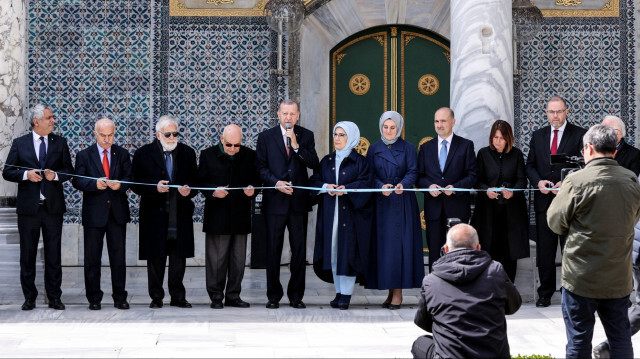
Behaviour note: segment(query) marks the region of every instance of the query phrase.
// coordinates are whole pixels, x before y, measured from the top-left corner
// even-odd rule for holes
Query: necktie
[[[282,136],[284,137],[284,142],[286,150],[287,156],[291,155],[290,154],[290,149],[288,145],[287,147],[287,137],[286,135]]]
[[[442,173],[444,170],[448,152],[447,151],[447,142],[448,141],[444,140],[442,142],[440,154],[439,159],[439,163],[441,171]]]
[[[554,155],[557,153],[558,141],[558,130],[556,129],[552,131],[554,131],[554,134],[551,147],[551,154]]]
[[[165,161],[167,170],[169,175],[169,179],[172,180],[172,163],[171,152],[167,151],[165,151]]]
[[[106,149],[102,152],[104,153],[102,164],[104,172],[107,178],[111,177],[110,176],[110,170],[108,158],[108,152]]]
[[[41,142],[39,148],[39,164],[42,170],[46,169],[45,168],[46,156],[46,146],[43,135],[39,138]],[[41,192],[43,196],[44,194],[44,182],[45,184],[44,177],[41,182]]]

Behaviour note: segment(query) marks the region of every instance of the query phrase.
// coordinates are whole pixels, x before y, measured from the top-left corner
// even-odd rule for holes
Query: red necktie
[[[285,146],[287,154],[288,157],[290,154],[290,150],[288,145],[287,147],[287,136],[285,135],[283,136],[285,141]]]
[[[554,131],[554,134],[551,147],[551,155],[555,155],[557,153],[558,141],[558,131],[560,131],[556,129],[552,131]]]
[[[105,149],[103,153],[104,153],[103,159],[102,163],[103,169],[107,178],[111,177],[110,176],[109,168],[108,153],[106,149]]]

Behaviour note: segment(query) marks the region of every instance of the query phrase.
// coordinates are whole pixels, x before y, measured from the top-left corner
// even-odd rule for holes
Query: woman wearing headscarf
[[[374,283],[368,282],[368,288],[389,289],[388,297],[382,304],[382,308],[399,309],[402,302],[402,288],[420,288],[424,274],[423,247],[416,193],[402,190],[413,187],[418,175],[417,154],[413,145],[400,138],[403,126],[403,118],[398,112],[389,111],[382,114],[379,121],[381,140],[370,146],[367,157],[373,176],[374,188],[389,189],[375,194],[376,251],[372,251],[376,257],[371,259],[373,272]]]
[[[511,191],[507,188],[527,189],[527,179],[525,173],[525,162],[522,152],[514,146],[514,138],[511,126],[507,121],[497,120],[492,126],[489,138],[489,146],[480,149],[477,155],[478,173],[478,179],[477,188],[491,191],[479,192],[476,198],[476,205],[471,223],[477,230],[482,250],[486,251],[491,255],[492,259],[501,263],[511,281],[515,281],[517,265],[517,259],[528,257],[530,252],[528,236],[529,218],[527,212],[525,195],[523,191]],[[490,190],[502,187],[506,188],[498,192]]]
[[[348,309],[355,285],[357,276],[366,274],[369,240],[368,231],[359,231],[362,226],[370,225],[370,215],[366,216],[370,193],[364,192],[343,192],[339,190],[348,189],[370,188],[371,184],[368,164],[365,158],[354,150],[360,140],[360,133],[356,123],[344,121],[336,124],[333,131],[334,153],[330,153],[321,160],[319,171],[315,172],[310,181],[311,185],[323,189],[314,193],[318,205],[316,233],[314,252],[314,269],[321,279],[334,283],[336,291],[335,299],[329,303],[332,308]]]

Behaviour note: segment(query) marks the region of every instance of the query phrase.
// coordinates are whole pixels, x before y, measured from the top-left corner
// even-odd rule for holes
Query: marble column
[[[513,73],[511,0],[451,0],[451,85],[450,104],[455,113],[456,123],[453,132],[474,141],[476,150],[487,145],[491,126],[498,119],[505,120],[513,126]]]
[[[26,126],[23,110],[26,99],[26,51],[26,0],[0,0],[0,164],[4,164],[11,145],[12,140],[15,134],[24,134]],[[18,189],[15,183],[7,182],[0,178],[0,205],[6,205],[7,198],[15,197]]]

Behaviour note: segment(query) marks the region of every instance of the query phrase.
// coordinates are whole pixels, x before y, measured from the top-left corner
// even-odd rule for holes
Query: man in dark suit
[[[31,109],[31,124],[33,131],[14,140],[4,166],[3,175],[4,180],[18,183],[17,205],[18,225],[20,240],[20,280],[25,299],[21,310],[32,310],[35,306],[35,302],[38,292],[35,285],[37,249],[41,230],[43,238],[45,260],[45,288],[49,302],[48,307],[58,310],[64,310],[65,306],[61,300],[61,239],[63,218],[66,208],[62,184],[69,179],[73,171],[68,145],[65,139],[51,133],[54,129],[55,121],[52,108],[38,104]]]
[[[561,185],[561,173],[563,168],[571,167],[571,164],[550,164],[550,154],[565,154],[569,156],[579,156],[582,148],[582,137],[587,131],[566,121],[568,109],[564,100],[558,96],[553,96],[548,102],[546,110],[549,125],[534,132],[531,138],[529,152],[526,164],[526,171],[530,184],[537,189],[534,193],[534,206],[536,221],[536,232],[537,238],[536,253],[540,284],[537,290],[539,298],[535,305],[539,307],[546,307],[550,305],[550,300],[556,289],[556,271],[555,260],[558,243],[563,247],[565,236],[560,236],[551,231],[547,223],[546,212]]]
[[[280,262],[283,245],[285,227],[288,228],[291,251],[290,271],[291,275],[287,290],[290,306],[301,309],[306,307],[302,300],[305,288],[306,256],[306,240],[308,213],[310,209],[310,194],[308,190],[296,189],[289,186],[308,186],[308,169],[315,170],[319,167],[319,160],[315,150],[315,143],[313,133],[305,128],[296,125],[300,115],[298,103],[291,100],[285,100],[280,105],[277,114],[280,122],[279,126],[266,130],[259,135],[257,143],[257,156],[256,167],[265,186],[274,186],[278,188],[265,191],[263,197],[263,210],[265,215],[267,244],[267,308],[276,309],[284,293],[280,280]]]
[[[419,167],[418,188],[441,189],[426,193],[424,197],[424,212],[426,224],[426,235],[429,248],[429,268],[440,256],[440,249],[446,243],[447,218],[458,218],[464,223],[468,223],[470,216],[470,194],[466,192],[455,192],[446,189],[453,188],[472,188],[477,180],[477,166],[473,142],[452,133],[455,123],[454,112],[450,108],[444,107],[436,111],[434,117],[435,130],[439,136],[421,145],[418,163]]]
[[[126,225],[130,220],[130,212],[127,196],[128,184],[108,180],[132,181],[130,153],[123,148],[114,144],[115,123],[109,119],[104,118],[96,122],[95,129],[96,144],[90,146],[77,154],[75,171],[77,175],[103,179],[101,180],[79,177],[75,177],[72,181],[74,187],[83,192],[82,221],[84,229],[84,272],[85,288],[90,310],[100,310],[103,292],[100,288],[101,268],[101,259],[105,234],[110,265],[114,306],[119,309],[129,309],[125,287],[126,279]]]
[[[601,124],[611,127],[616,131],[617,137],[617,148],[614,159],[622,166],[634,172],[637,177],[640,173],[640,150],[626,143],[625,139],[626,137],[626,128],[624,122],[619,117],[613,116],[605,116]]]
[[[252,200],[255,191],[253,187],[259,185],[259,178],[255,166],[256,158],[255,151],[242,145],[242,131],[240,127],[232,124],[225,127],[219,143],[202,151],[198,173],[198,184],[203,187],[246,187],[245,189],[228,191],[221,188],[202,192],[206,199],[204,212],[203,229],[206,234],[206,288],[212,302],[211,309],[223,309],[222,299],[225,298],[225,306],[247,308],[251,305],[240,298],[241,284],[244,274],[246,251],[247,234],[251,232],[251,210]]]
[[[148,185],[132,185],[132,190],[140,196],[139,225],[139,258],[147,261],[149,294],[151,298],[150,308],[162,308],[164,295],[163,284],[167,256],[169,258],[168,287],[171,298],[170,305],[183,308],[191,308],[191,304],[186,299],[186,292],[183,282],[186,265],[186,258],[194,257],[194,238],[192,217],[194,210],[192,199],[198,192],[190,188],[195,184],[197,171],[196,155],[194,150],[188,146],[178,142],[178,122],[170,116],[161,116],[156,125],[156,139],[151,143],[141,147],[135,153],[132,162],[134,181]],[[168,187],[174,184],[181,187]]]

